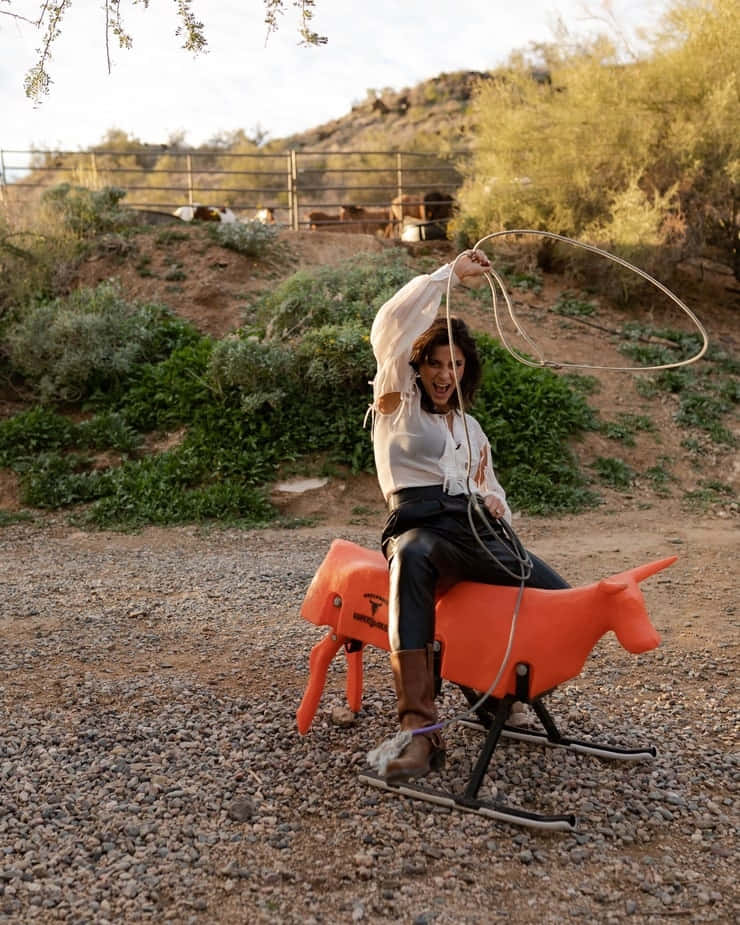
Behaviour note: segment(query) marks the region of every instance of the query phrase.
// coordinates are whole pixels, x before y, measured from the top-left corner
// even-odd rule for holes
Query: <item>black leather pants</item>
[[[389,564],[390,585],[389,604],[389,636],[392,651],[423,648],[434,639],[435,600],[437,593],[462,580],[501,585],[519,586],[521,566],[500,524],[490,517],[484,523],[475,515],[474,522],[480,537],[499,564],[476,541],[469,525],[466,496],[447,496],[438,485],[417,489],[404,489],[391,498],[391,510],[383,532],[382,547]],[[550,566],[532,553],[528,553],[532,566],[525,586],[548,589],[560,589],[570,587]]]

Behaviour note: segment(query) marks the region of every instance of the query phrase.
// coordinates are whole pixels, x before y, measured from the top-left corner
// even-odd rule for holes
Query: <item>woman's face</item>
[[[435,407],[439,411],[447,411],[450,407],[449,402],[455,391],[455,372],[458,381],[462,381],[465,367],[465,355],[459,347],[454,346],[454,367],[449,345],[441,344],[434,348],[427,359],[419,366],[419,373],[421,384]]]

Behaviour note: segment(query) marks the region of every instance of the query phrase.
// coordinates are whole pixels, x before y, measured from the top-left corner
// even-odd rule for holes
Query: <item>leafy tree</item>
[[[61,35],[64,17],[73,0],[38,0],[39,10],[38,15],[34,20],[14,10],[14,0],[0,0],[8,8],[0,9],[0,14],[31,24],[42,34],[41,46],[38,50],[38,59],[25,77],[24,84],[26,95],[37,102],[49,92],[52,79],[48,70],[54,44]],[[327,39],[314,31],[311,27],[316,0],[263,0],[264,10],[268,36],[278,29],[280,17],[289,5],[298,8],[300,17],[299,33],[304,44],[318,45],[326,43]],[[105,18],[103,35],[110,73],[110,44],[115,40],[122,49],[132,48],[133,38],[125,24],[123,7],[138,4],[149,8],[150,0],[103,0],[102,4]],[[203,23],[198,20],[192,8],[193,0],[174,0],[180,22],[175,34],[183,39],[183,48],[195,53],[205,50],[207,42]]]
[[[721,249],[740,279],[738,236],[740,229],[740,87],[737,50],[740,40],[740,10],[735,0],[675,0],[642,56],[630,56],[619,39],[600,36],[575,45],[562,26],[556,44],[536,48],[536,62],[522,53],[513,55],[507,67],[479,85],[473,104],[478,131],[475,154],[459,198],[470,229],[482,235],[502,227],[530,227],[593,239],[636,259],[655,249],[673,245],[684,255],[702,253],[707,246]],[[540,79],[543,66],[549,78]]]

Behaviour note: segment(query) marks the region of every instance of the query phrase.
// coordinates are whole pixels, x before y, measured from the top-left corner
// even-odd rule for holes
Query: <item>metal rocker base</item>
[[[369,769],[359,774],[360,781],[376,788],[449,808],[470,812],[499,821],[550,831],[574,831],[577,825],[576,815],[571,814],[545,815],[519,809],[502,804],[478,799],[477,794],[501,736],[519,741],[532,742],[608,759],[635,760],[653,760],[657,754],[656,748],[629,749],[572,739],[561,735],[552,717],[541,700],[542,694],[531,701],[528,695],[530,670],[528,664],[520,663],[516,667],[516,694],[499,699],[489,697],[475,710],[480,722],[462,721],[467,727],[485,732],[486,736],[466,787],[462,793],[452,793],[431,789],[412,782],[390,783]],[[544,727],[544,732],[525,730],[505,725],[513,705],[516,701],[529,704]],[[462,691],[471,706],[476,705],[481,696],[472,689],[461,686]]]

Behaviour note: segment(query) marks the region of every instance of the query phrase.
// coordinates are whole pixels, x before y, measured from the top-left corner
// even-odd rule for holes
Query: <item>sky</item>
[[[250,136],[258,129],[275,140],[345,115],[355,103],[365,100],[368,89],[402,89],[443,72],[491,69],[505,62],[512,51],[552,39],[558,17],[578,36],[599,31],[599,18],[605,14],[604,0],[414,0],[318,0],[312,28],[329,38],[327,46],[300,46],[297,12],[291,7],[282,18],[280,29],[267,40],[262,0],[194,0],[194,13],[204,22],[209,52],[193,57],[176,37],[176,4],[171,0],[151,0],[148,8],[123,0],[124,20],[134,40],[131,51],[111,45],[112,69],[107,71],[102,0],[75,0],[65,17],[51,63],[52,89],[38,107],[24,96],[23,81],[42,36],[30,27],[0,14],[0,148],[7,150],[34,147],[76,150],[93,146],[114,127],[146,143],[160,144],[181,131],[189,144],[198,145],[221,133],[243,129]],[[651,28],[669,4],[667,0],[612,0],[610,7],[628,35],[638,28]],[[16,0],[0,6],[33,18],[39,12],[40,0]]]

